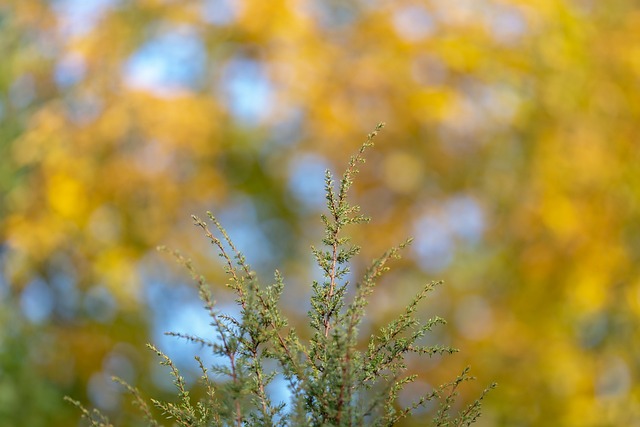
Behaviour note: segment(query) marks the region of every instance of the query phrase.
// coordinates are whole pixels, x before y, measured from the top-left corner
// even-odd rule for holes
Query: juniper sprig
[[[360,280],[353,284],[346,279],[352,258],[361,250],[343,233],[346,225],[367,223],[369,218],[361,214],[358,206],[349,204],[348,195],[365,154],[384,125],[380,123],[369,135],[357,153],[351,157],[337,187],[330,170],[325,173],[325,186],[327,213],[320,216],[325,228],[323,247],[310,249],[323,273],[322,280],[312,282],[308,318],[311,336],[306,342],[290,324],[278,305],[285,286],[283,276],[276,270],[272,285],[264,286],[215,216],[207,211],[209,223],[193,215],[194,224],[200,228],[222,259],[228,279],[227,287],[234,293],[241,311],[237,318],[218,311],[205,278],[197,272],[192,263],[178,252],[171,252],[176,260],[188,270],[197,285],[200,297],[210,317],[215,340],[179,333],[168,334],[209,347],[213,354],[224,358],[226,363],[208,368],[196,357],[206,392],[203,399],[193,403],[187,384],[170,358],[153,345],[149,346],[169,369],[177,392],[176,402],[166,402],[152,399],[150,406],[137,389],[116,378],[132,396],[149,426],[161,426],[153,414],[153,407],[165,418],[180,426],[312,426],[316,427],[391,426],[428,402],[439,401],[439,406],[431,421],[433,426],[470,426],[480,415],[481,401],[493,384],[483,392],[479,398],[456,414],[452,409],[461,384],[472,379],[467,368],[452,381],[423,393],[408,407],[399,407],[398,396],[403,388],[417,379],[417,375],[407,375],[406,356],[413,353],[429,357],[457,352],[454,348],[438,345],[418,345],[419,340],[445,320],[436,316],[423,322],[416,315],[418,306],[440,282],[427,283],[397,317],[370,337],[364,350],[359,348],[359,329],[378,279],[389,270],[389,266],[411,242],[409,238],[371,262]],[[278,373],[285,378],[292,392],[290,404],[273,402],[266,388]],[[110,426],[108,419],[97,411],[89,411],[76,401],[68,399],[79,408],[92,426]],[[227,381],[213,381],[209,371],[227,377]],[[348,298],[352,286],[353,297]]]

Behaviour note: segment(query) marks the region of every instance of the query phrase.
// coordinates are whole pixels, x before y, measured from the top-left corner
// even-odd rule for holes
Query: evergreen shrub
[[[206,393],[204,400],[193,402],[186,382],[170,358],[152,344],[147,345],[168,369],[177,390],[177,398],[172,402],[144,399],[138,389],[115,377],[131,394],[148,426],[160,426],[152,408],[173,424],[186,427],[223,426],[345,426],[392,426],[428,402],[438,402],[426,423],[435,426],[470,426],[480,415],[481,401],[493,384],[483,391],[478,399],[456,411],[452,408],[461,384],[472,379],[467,368],[453,380],[425,392],[407,407],[400,407],[397,398],[403,388],[417,379],[417,375],[407,375],[406,354],[415,353],[429,357],[457,352],[454,348],[439,345],[423,346],[417,342],[435,327],[446,322],[438,316],[422,321],[415,316],[418,306],[440,282],[427,283],[395,319],[369,338],[366,347],[358,346],[358,332],[371,294],[379,277],[389,269],[388,265],[410,243],[410,239],[391,249],[373,261],[352,290],[345,277],[349,271],[349,262],[360,250],[342,233],[345,226],[370,221],[346,200],[359,166],[365,161],[364,152],[373,145],[373,139],[383,127],[382,122],[370,134],[358,152],[351,158],[336,188],[332,175],[328,170],[324,179],[328,213],[321,216],[325,229],[322,248],[311,248],[325,279],[312,283],[311,309],[307,314],[312,337],[306,343],[288,322],[278,305],[286,284],[277,270],[272,284],[264,287],[213,214],[206,212],[211,224],[193,215],[193,220],[217,250],[226,267],[229,287],[235,294],[242,313],[236,318],[218,311],[204,277],[197,273],[190,260],[174,251],[175,258],[191,273],[210,318],[215,340],[177,333],[170,334],[208,347],[212,353],[225,358],[226,364],[208,367],[196,356]],[[292,397],[289,404],[273,401],[265,387],[279,374],[286,378]],[[78,407],[92,426],[110,426],[109,419],[97,410],[89,411],[77,401],[67,398]],[[227,381],[214,381],[209,371],[227,377]]]

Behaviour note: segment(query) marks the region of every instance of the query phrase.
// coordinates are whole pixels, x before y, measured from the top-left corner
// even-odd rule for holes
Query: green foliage
[[[199,295],[208,311],[217,339],[212,342],[200,337],[176,333],[171,335],[207,346],[215,355],[224,357],[228,364],[211,367],[215,373],[229,380],[215,383],[201,360],[196,357],[202,373],[201,379],[206,391],[205,398],[194,404],[184,379],[170,358],[153,345],[148,345],[169,369],[177,391],[176,402],[150,401],[165,417],[182,426],[391,426],[428,402],[439,401],[440,405],[432,420],[433,426],[469,426],[478,419],[482,399],[491,386],[475,401],[458,412],[452,410],[460,385],[470,379],[468,367],[455,379],[423,394],[408,407],[400,408],[397,401],[399,391],[417,379],[417,375],[407,375],[405,356],[411,353],[430,356],[455,353],[456,349],[441,345],[423,346],[417,342],[435,327],[446,322],[438,316],[421,322],[416,316],[417,307],[440,282],[427,283],[400,315],[369,338],[365,349],[358,346],[358,332],[371,294],[379,278],[389,269],[388,265],[412,240],[405,241],[373,261],[360,280],[353,285],[346,279],[350,261],[361,250],[342,234],[345,225],[367,223],[369,218],[359,213],[359,207],[350,205],[347,197],[360,163],[365,163],[364,154],[384,124],[379,124],[366,140],[356,155],[352,156],[336,190],[332,175],[327,170],[325,184],[328,213],[321,216],[326,229],[322,248],[311,247],[317,263],[323,272],[323,280],[312,283],[311,308],[308,314],[311,336],[306,344],[277,307],[285,285],[282,275],[276,270],[273,284],[263,287],[241,253],[234,245],[224,228],[211,213],[206,212],[220,237],[215,236],[207,222],[193,215],[194,222],[216,248],[225,265],[229,287],[235,294],[242,313],[236,319],[217,310],[204,277],[198,274],[190,261],[174,251],[175,259],[190,272],[198,287]],[[292,402],[287,411],[284,403],[274,403],[265,389],[278,373],[286,379],[292,392]],[[131,394],[149,425],[158,426],[151,409],[137,389],[116,378]],[[108,419],[97,411],[90,412],[77,402],[68,399],[79,407],[92,426],[110,426]],[[350,286],[354,286],[352,299],[347,297]],[[279,368],[273,370],[274,360]]]

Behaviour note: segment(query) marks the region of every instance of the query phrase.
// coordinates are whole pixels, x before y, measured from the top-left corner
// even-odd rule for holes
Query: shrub
[[[417,379],[417,375],[406,375],[405,356],[410,353],[431,356],[457,352],[453,348],[439,345],[423,346],[416,343],[434,327],[446,323],[440,316],[422,322],[415,316],[418,305],[439,282],[428,283],[413,299],[398,317],[369,338],[366,349],[358,348],[358,332],[371,294],[380,276],[389,269],[388,265],[410,243],[410,239],[391,249],[372,262],[353,290],[353,297],[347,299],[349,262],[360,250],[342,233],[345,225],[367,223],[370,219],[360,214],[359,207],[350,205],[347,196],[360,163],[365,161],[364,154],[384,124],[379,124],[351,159],[336,188],[331,173],[326,171],[325,184],[328,213],[321,216],[325,229],[322,248],[311,247],[313,254],[324,275],[323,282],[314,281],[312,285],[311,308],[308,314],[311,337],[305,344],[277,306],[285,286],[282,276],[276,270],[273,284],[263,287],[241,253],[236,248],[223,227],[211,213],[206,212],[217,233],[212,232],[209,224],[194,215],[193,220],[215,247],[225,263],[229,281],[227,285],[235,294],[242,313],[236,319],[217,310],[204,277],[198,274],[189,260],[174,251],[177,261],[186,267],[197,284],[200,297],[205,304],[217,339],[212,341],[200,337],[175,333],[169,334],[206,346],[216,355],[224,357],[227,363],[211,367],[212,371],[227,377],[227,381],[213,382],[207,367],[197,358],[206,392],[205,398],[193,403],[186,383],[171,359],[153,345],[148,345],[169,369],[177,390],[177,400],[173,402],[151,400],[151,405],[144,400],[137,389],[116,378],[130,393],[150,426],[160,426],[153,416],[151,406],[160,409],[164,417],[182,426],[391,426],[427,402],[438,401],[439,406],[431,421],[433,426],[469,426],[479,417],[482,398],[495,384],[485,389],[479,398],[458,412],[451,410],[459,385],[470,379],[468,367],[453,380],[423,394],[408,407],[399,408],[396,397],[404,387]],[[265,388],[278,373],[285,378],[292,392],[292,400],[289,405],[273,402]],[[76,401],[68,399],[79,407],[92,426],[109,426],[109,420],[97,410],[89,411]],[[279,368],[269,370],[275,361]]]

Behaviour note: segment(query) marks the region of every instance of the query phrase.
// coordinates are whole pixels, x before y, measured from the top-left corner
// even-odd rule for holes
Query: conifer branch
[[[481,402],[494,384],[485,389],[480,397],[456,414],[451,414],[460,384],[473,379],[466,369],[454,380],[424,393],[407,407],[398,408],[398,394],[417,379],[417,375],[407,375],[406,356],[410,353],[431,357],[458,351],[447,346],[418,344],[419,340],[436,327],[446,322],[437,315],[423,322],[416,316],[418,306],[440,282],[427,283],[397,317],[370,337],[366,349],[359,351],[359,327],[366,313],[369,299],[380,278],[412,239],[392,248],[373,261],[354,285],[345,280],[352,258],[359,253],[360,247],[349,244],[349,237],[342,235],[345,225],[366,223],[369,219],[360,213],[359,207],[350,205],[347,197],[365,153],[384,124],[379,124],[349,161],[336,190],[330,171],[324,176],[328,213],[320,217],[326,229],[321,248],[312,247],[312,252],[324,275],[323,281],[313,281],[309,319],[311,338],[305,341],[289,324],[278,305],[285,285],[279,271],[275,270],[275,283],[264,288],[218,219],[210,212],[206,212],[215,229],[196,216],[192,216],[195,225],[200,228],[222,258],[228,278],[227,288],[232,291],[241,310],[235,317],[219,312],[204,276],[198,274],[192,262],[176,251],[167,251],[191,274],[211,321],[216,339],[207,339],[186,333],[167,332],[171,336],[204,346],[216,356],[226,358],[228,364],[213,365],[209,369],[196,357],[204,390],[204,399],[193,405],[188,385],[171,359],[154,345],[148,345],[160,358],[161,364],[168,367],[177,391],[177,401],[169,402],[151,399],[151,403],[176,425],[193,427],[226,426],[306,426],[319,427],[392,426],[428,402],[439,400],[440,405],[433,419],[433,426],[470,426],[480,415]],[[278,373],[283,375],[293,393],[288,411],[284,403],[274,404],[267,387]],[[136,388],[115,378],[130,394],[151,427],[160,427],[150,408]],[[107,418],[98,411],[89,411],[76,401],[68,399],[94,427],[112,427]],[[227,381],[213,381],[208,371],[226,377]],[[354,296],[349,304],[345,300],[352,289]]]

